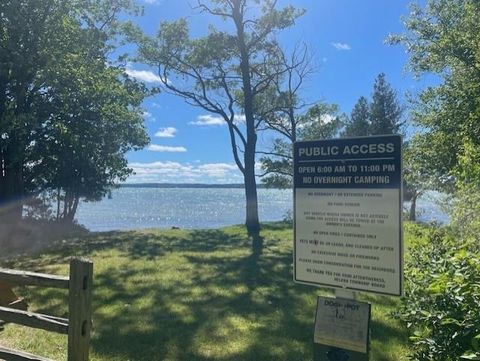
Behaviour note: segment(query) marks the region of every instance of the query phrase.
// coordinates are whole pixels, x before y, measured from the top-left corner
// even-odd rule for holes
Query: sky
[[[360,96],[371,97],[374,80],[379,73],[384,72],[387,80],[397,92],[399,100],[407,107],[406,93],[416,93],[427,85],[428,79],[416,79],[405,69],[409,58],[403,47],[384,44],[386,37],[392,33],[400,33],[404,30],[401,17],[409,14],[408,0],[279,0],[279,6],[289,4],[307,11],[293,26],[278,33],[278,40],[287,50],[292,48],[292,44],[303,42],[308,45],[318,70],[310,76],[301,95],[309,102],[320,101],[337,104],[342,112],[349,114]],[[131,183],[243,183],[243,178],[233,160],[227,126],[214,115],[185,103],[183,99],[163,92],[145,100],[143,105],[145,125],[152,142],[143,150],[126,154],[129,164],[135,173],[126,182]],[[149,35],[155,34],[161,21],[172,21],[182,17],[187,18],[191,28],[191,36],[198,37],[206,34],[210,20],[192,8],[197,0],[139,0],[144,7],[144,15],[133,20]],[[128,63],[127,73],[150,86],[159,85],[156,69],[137,63]],[[260,132],[257,147],[262,150],[268,150],[275,135],[270,132]]]

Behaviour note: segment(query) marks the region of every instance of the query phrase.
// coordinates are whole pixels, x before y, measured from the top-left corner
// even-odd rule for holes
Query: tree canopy
[[[429,0],[424,8],[412,4],[410,16],[404,19],[406,33],[390,36],[390,43],[399,43],[405,46],[410,56],[409,68],[417,74],[434,73],[441,79],[440,84],[428,87],[422,92],[414,103],[413,119],[422,129],[422,134],[415,144],[423,149],[429,164],[427,170],[433,183],[442,191],[453,191],[460,181],[479,184],[480,180],[480,173],[473,171],[480,162],[480,25],[480,3],[475,0]]]
[[[345,124],[345,128],[342,134],[345,137],[366,136],[370,134],[370,109],[368,100],[363,96],[361,96],[355,105],[351,113],[350,118]]]
[[[135,33],[141,61],[158,68],[164,90],[181,97],[189,104],[201,108],[222,118],[227,125],[234,160],[244,177],[246,201],[246,224],[249,234],[258,240],[259,228],[257,197],[255,174],[255,161],[257,142],[257,131],[261,129],[268,111],[264,93],[271,90],[275,79],[285,70],[280,47],[275,37],[276,32],[293,25],[295,21],[303,12],[289,6],[277,10],[276,1],[266,0],[256,1],[261,13],[257,15],[251,11],[249,1],[243,0],[217,0],[209,2],[199,1],[197,8],[206,18],[212,17],[224,21],[226,31],[210,25],[206,36],[198,38],[191,38],[186,19],[161,23],[156,37],[141,36]],[[253,244],[254,252],[259,252],[262,246]]]
[[[271,150],[262,153],[263,155],[261,159],[263,174],[262,182],[269,187],[282,188],[291,188],[293,179],[293,142],[299,140],[311,140],[328,139],[336,137],[344,122],[344,115],[339,113],[338,105],[319,102],[309,108],[303,113],[297,114],[297,112],[293,112],[293,122],[284,121],[284,127],[287,132],[280,132],[280,136],[274,139]]]
[[[355,105],[342,133],[342,136],[347,137],[387,134],[400,134],[403,123],[402,119],[403,109],[398,99],[396,92],[387,81],[384,73],[380,73],[376,78],[374,83],[371,103],[366,97],[361,96]]]
[[[26,197],[41,192],[55,190],[57,198],[65,204],[60,216],[72,220],[80,198],[91,200],[100,198],[116,181],[124,179],[130,173],[124,156],[127,151],[144,146],[148,140],[143,125],[140,105],[147,92],[143,86],[125,75],[122,67],[110,62],[108,58],[120,29],[118,18],[121,11],[135,10],[130,0],[75,1],[45,0],[7,1],[0,3],[0,204],[10,203],[9,217],[19,220]]]

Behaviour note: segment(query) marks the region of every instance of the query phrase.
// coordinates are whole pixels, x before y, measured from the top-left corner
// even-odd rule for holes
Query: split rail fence
[[[7,307],[0,307],[0,319],[6,322],[68,335],[68,361],[89,361],[89,350],[92,308],[93,263],[87,260],[74,258],[70,261],[70,277],[62,277],[53,275],[5,269],[0,269],[0,280],[14,286],[24,285],[51,288],[68,289],[69,315],[68,319],[14,309]],[[53,361],[46,358],[6,348],[0,345],[0,360],[11,361]]]

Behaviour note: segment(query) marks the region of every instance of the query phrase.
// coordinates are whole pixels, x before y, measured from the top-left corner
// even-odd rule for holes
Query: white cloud
[[[335,118],[336,117],[330,114],[323,114],[320,118],[321,122],[325,124],[331,123]]]
[[[171,153],[178,152],[187,152],[187,150],[185,147],[181,146],[168,146],[152,144],[150,145],[149,145],[147,149],[151,151],[158,152],[167,152]]]
[[[161,83],[161,78],[156,74],[151,71],[145,70],[137,70],[130,68],[127,66],[125,73],[129,76],[146,83]]]
[[[188,124],[206,126],[211,126],[222,125],[226,124],[223,118],[219,116],[214,116],[209,114],[207,115],[202,115],[198,116],[196,121],[193,121]]]
[[[202,115],[198,116],[196,121],[192,121],[188,124],[194,125],[205,126],[214,126],[225,125],[226,123],[224,119],[220,116],[208,114],[206,115]],[[235,123],[239,124],[245,122],[245,115],[241,114],[236,114],[235,116],[234,114],[234,119]]]
[[[235,164],[221,163],[208,163],[210,164],[205,164],[198,166],[198,170],[201,172],[205,173],[207,176],[212,177],[221,178],[225,178],[229,172],[233,171],[238,169],[236,165]]]
[[[155,122],[156,120],[150,112],[146,111],[145,110],[142,114],[143,119],[146,120],[150,121],[151,122]]]
[[[176,128],[172,127],[165,127],[167,128],[162,128],[158,130],[155,134],[155,137],[166,138],[173,138],[177,132],[178,131]]]
[[[140,183],[145,182],[158,182],[193,183],[197,182],[206,183],[243,183],[243,178],[240,172],[237,168],[235,164],[225,163],[215,163],[197,164],[193,165],[189,163],[181,163],[169,161],[158,161],[149,163],[130,163],[129,166],[134,170],[135,174],[130,177],[128,182]]]
[[[336,42],[332,42],[331,45],[335,47],[337,50],[346,51],[351,50],[351,48],[349,44],[345,43]]]
[[[146,4],[153,5],[157,5],[161,3],[163,1],[161,0],[143,0]]]

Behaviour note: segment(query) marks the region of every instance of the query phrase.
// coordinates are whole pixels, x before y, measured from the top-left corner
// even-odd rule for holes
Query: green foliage
[[[431,360],[442,361],[452,361],[464,357],[480,356],[477,339],[480,332],[480,311],[478,307],[480,300],[480,249],[477,241],[470,239],[464,242],[460,242],[456,239],[451,231],[445,228],[430,228],[426,227],[418,230],[416,238],[411,242],[405,266],[405,296],[402,301],[402,306],[398,314],[401,319],[406,323],[411,335],[410,339],[413,345],[412,355],[414,360],[423,361]]]
[[[273,142],[272,150],[267,155],[263,156],[260,160],[262,167],[262,169],[265,173],[261,181],[268,187],[284,189],[292,188],[293,167],[292,148],[291,143],[277,137]]]
[[[318,103],[308,109],[305,114],[301,115],[301,127],[299,127],[298,133],[299,139],[304,140],[328,139],[337,136],[339,129],[343,126],[344,120],[343,115],[339,113],[339,107],[335,104]]]
[[[117,181],[125,179],[130,172],[124,157],[126,152],[144,146],[148,141],[143,125],[140,104],[148,93],[144,87],[124,75],[124,67],[106,62],[109,52],[113,50],[122,30],[119,15],[121,11],[138,13],[139,9],[131,0],[72,1],[47,0],[35,1],[31,0],[9,1],[0,2],[0,130],[0,203],[13,199],[17,202],[18,217],[22,214],[23,197],[29,194],[47,191],[55,191],[58,198],[64,205],[61,217],[72,220],[80,198],[97,201]]]
[[[346,123],[344,131],[342,132],[342,136],[347,137],[366,136],[370,134],[370,112],[368,100],[365,97],[361,96],[355,105],[352,111],[350,118]]]
[[[293,148],[292,144],[294,140],[308,140],[329,139],[335,137],[338,133],[344,122],[344,116],[339,113],[338,106],[334,104],[321,103],[317,103],[302,114],[296,114],[292,121],[285,120],[283,124],[283,138],[278,138],[273,141],[272,149],[268,152],[262,152],[266,155],[260,159],[262,165],[263,175],[262,182],[269,187],[285,189],[292,187],[293,167]]]
[[[370,121],[369,132],[371,135],[390,134],[399,134],[402,123],[401,117],[403,110],[398,101],[396,93],[385,79],[385,73],[380,73],[375,80],[372,98],[372,102],[370,106]]]
[[[424,240],[419,240],[412,244],[406,269],[407,291],[401,315],[411,330],[415,359],[448,361],[462,359],[480,360],[480,351],[478,345],[480,330],[480,315],[478,307],[480,300],[480,253],[478,236],[480,228],[479,213],[479,191],[480,173],[478,168],[480,137],[480,25],[478,21],[480,14],[480,2],[473,0],[429,0],[424,8],[413,4],[410,16],[404,21],[407,33],[391,37],[389,42],[405,44],[410,57],[410,68],[418,74],[435,72],[441,79],[441,84],[426,88],[414,103],[413,120],[424,129],[412,142],[413,151],[421,156],[415,161],[424,180],[444,192],[453,193],[451,216],[451,230],[428,231]]]
[[[413,119],[426,130],[422,136],[430,151],[424,155],[432,165],[429,169],[430,176],[440,190],[448,192],[454,191],[455,179],[459,173],[468,174],[468,169],[460,160],[471,148],[478,149],[480,145],[480,22],[480,2],[473,0],[429,0],[424,8],[412,4],[410,16],[404,20],[406,33],[390,37],[390,42],[403,44],[410,55],[410,68],[419,75],[425,73],[436,73],[441,79],[441,84],[424,89],[414,104]],[[463,181],[479,183],[478,174],[471,174]]]
[[[452,226],[456,231],[459,237],[476,239],[480,244],[480,188],[466,184],[459,187],[455,194],[455,198],[452,199],[451,204],[450,217]]]
[[[351,137],[388,134],[400,134],[403,123],[402,118],[403,109],[399,102],[395,91],[386,80],[384,73],[380,73],[375,80],[372,95],[372,101],[370,102],[362,95],[353,108],[350,118],[346,121],[344,129],[342,133],[342,137]]]

